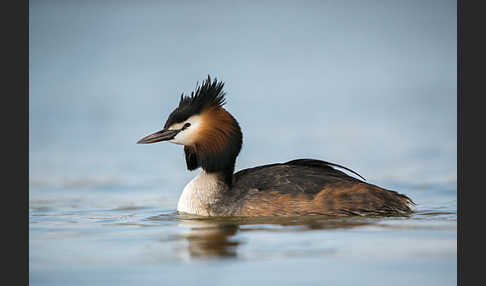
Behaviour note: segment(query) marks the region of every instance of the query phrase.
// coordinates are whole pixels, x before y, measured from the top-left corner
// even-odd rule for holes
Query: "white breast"
[[[216,174],[209,174],[202,170],[199,175],[192,179],[185,187],[179,199],[177,207],[177,211],[192,214],[206,216],[210,216],[210,205],[218,200],[218,198],[223,190],[222,185],[218,182],[218,178]]]

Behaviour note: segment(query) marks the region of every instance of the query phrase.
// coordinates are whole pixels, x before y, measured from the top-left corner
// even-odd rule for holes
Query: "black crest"
[[[179,105],[169,116],[165,124],[164,129],[175,123],[183,122],[191,116],[198,114],[205,108],[211,106],[223,106],[225,103],[223,88],[224,84],[221,80],[218,82],[216,78],[212,82],[209,75],[203,82],[201,86],[197,86],[195,91],[192,92],[190,96],[185,96],[181,94]]]

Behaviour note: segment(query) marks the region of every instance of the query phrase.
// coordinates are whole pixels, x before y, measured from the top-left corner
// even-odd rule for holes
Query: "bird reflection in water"
[[[180,220],[182,224],[189,227],[189,233],[184,236],[188,243],[187,251],[191,258],[236,258],[238,253],[237,248],[243,242],[235,237],[238,232],[258,231],[277,232],[293,232],[319,230],[323,230],[344,229],[371,225],[376,223],[378,219],[368,218],[364,219],[354,218],[335,218],[310,216],[312,217],[277,217],[255,218],[236,218],[232,219],[224,218],[184,219]],[[282,228],[267,227],[270,225],[278,225]],[[244,225],[244,228],[239,227]]]
[[[189,243],[188,250],[191,258],[226,258],[237,257],[236,247],[241,243],[233,238],[240,228],[237,224],[225,223],[213,223],[205,221],[194,221],[185,221],[184,224],[188,224],[191,228],[189,233],[185,237]]]

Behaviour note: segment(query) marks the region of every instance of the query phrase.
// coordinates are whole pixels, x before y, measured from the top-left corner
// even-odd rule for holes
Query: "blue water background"
[[[282,285],[311,284],[360,285],[456,285],[456,279],[457,141],[456,106],[456,1],[177,1],[50,1],[31,0],[29,4],[29,208],[29,276],[31,285],[172,285],[176,283],[206,285],[264,285],[276,280]],[[219,223],[187,221],[174,213],[178,197],[185,184],[198,172],[186,171],[182,147],[170,144],[136,145],[138,139],[160,129],[182,93],[189,94],[208,74],[226,82],[227,108],[238,120],[244,132],[244,144],[235,169],[302,158],[316,158],[341,164],[357,171],[372,183],[407,194],[417,202],[418,214],[409,219],[394,218],[358,221],[359,225],[348,226],[349,222],[339,222],[336,227],[307,228],[309,224],[267,223],[236,224],[237,232],[224,236],[215,254],[188,238],[191,234],[210,242],[206,234],[198,234],[200,228],[221,231]]]

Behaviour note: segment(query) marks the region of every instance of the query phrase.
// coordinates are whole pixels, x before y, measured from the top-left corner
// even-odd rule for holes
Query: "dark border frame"
[[[458,217],[457,240],[457,276],[459,285],[474,285],[483,280],[484,274],[483,265],[479,250],[484,246],[483,238],[479,233],[483,227],[484,200],[480,197],[484,192],[484,185],[481,165],[486,141],[483,137],[484,129],[484,108],[480,101],[486,94],[483,87],[485,62],[484,55],[486,48],[483,38],[485,23],[484,10],[481,6],[482,1],[468,1],[458,0],[458,50],[457,63],[458,67],[457,82],[458,93],[457,108],[457,186]]]
[[[29,192],[29,164],[29,81],[29,0],[4,2],[1,10],[4,14],[0,17],[2,32],[2,70],[4,71],[2,79],[2,120],[3,125],[2,132],[2,159],[3,164],[2,181],[2,203],[3,223],[2,238],[6,238],[3,243],[3,248],[8,253],[3,255],[4,259],[3,280],[18,285],[29,285],[29,279]]]
[[[457,281],[458,285],[463,285],[462,274],[462,255],[460,255],[460,242],[462,241],[461,222],[460,224],[461,217],[462,199],[461,201],[462,185],[462,129],[461,125],[462,123],[461,112],[462,104],[461,102],[462,98],[461,94],[462,86],[462,71],[461,67],[462,39],[462,1],[458,0],[457,3]]]

